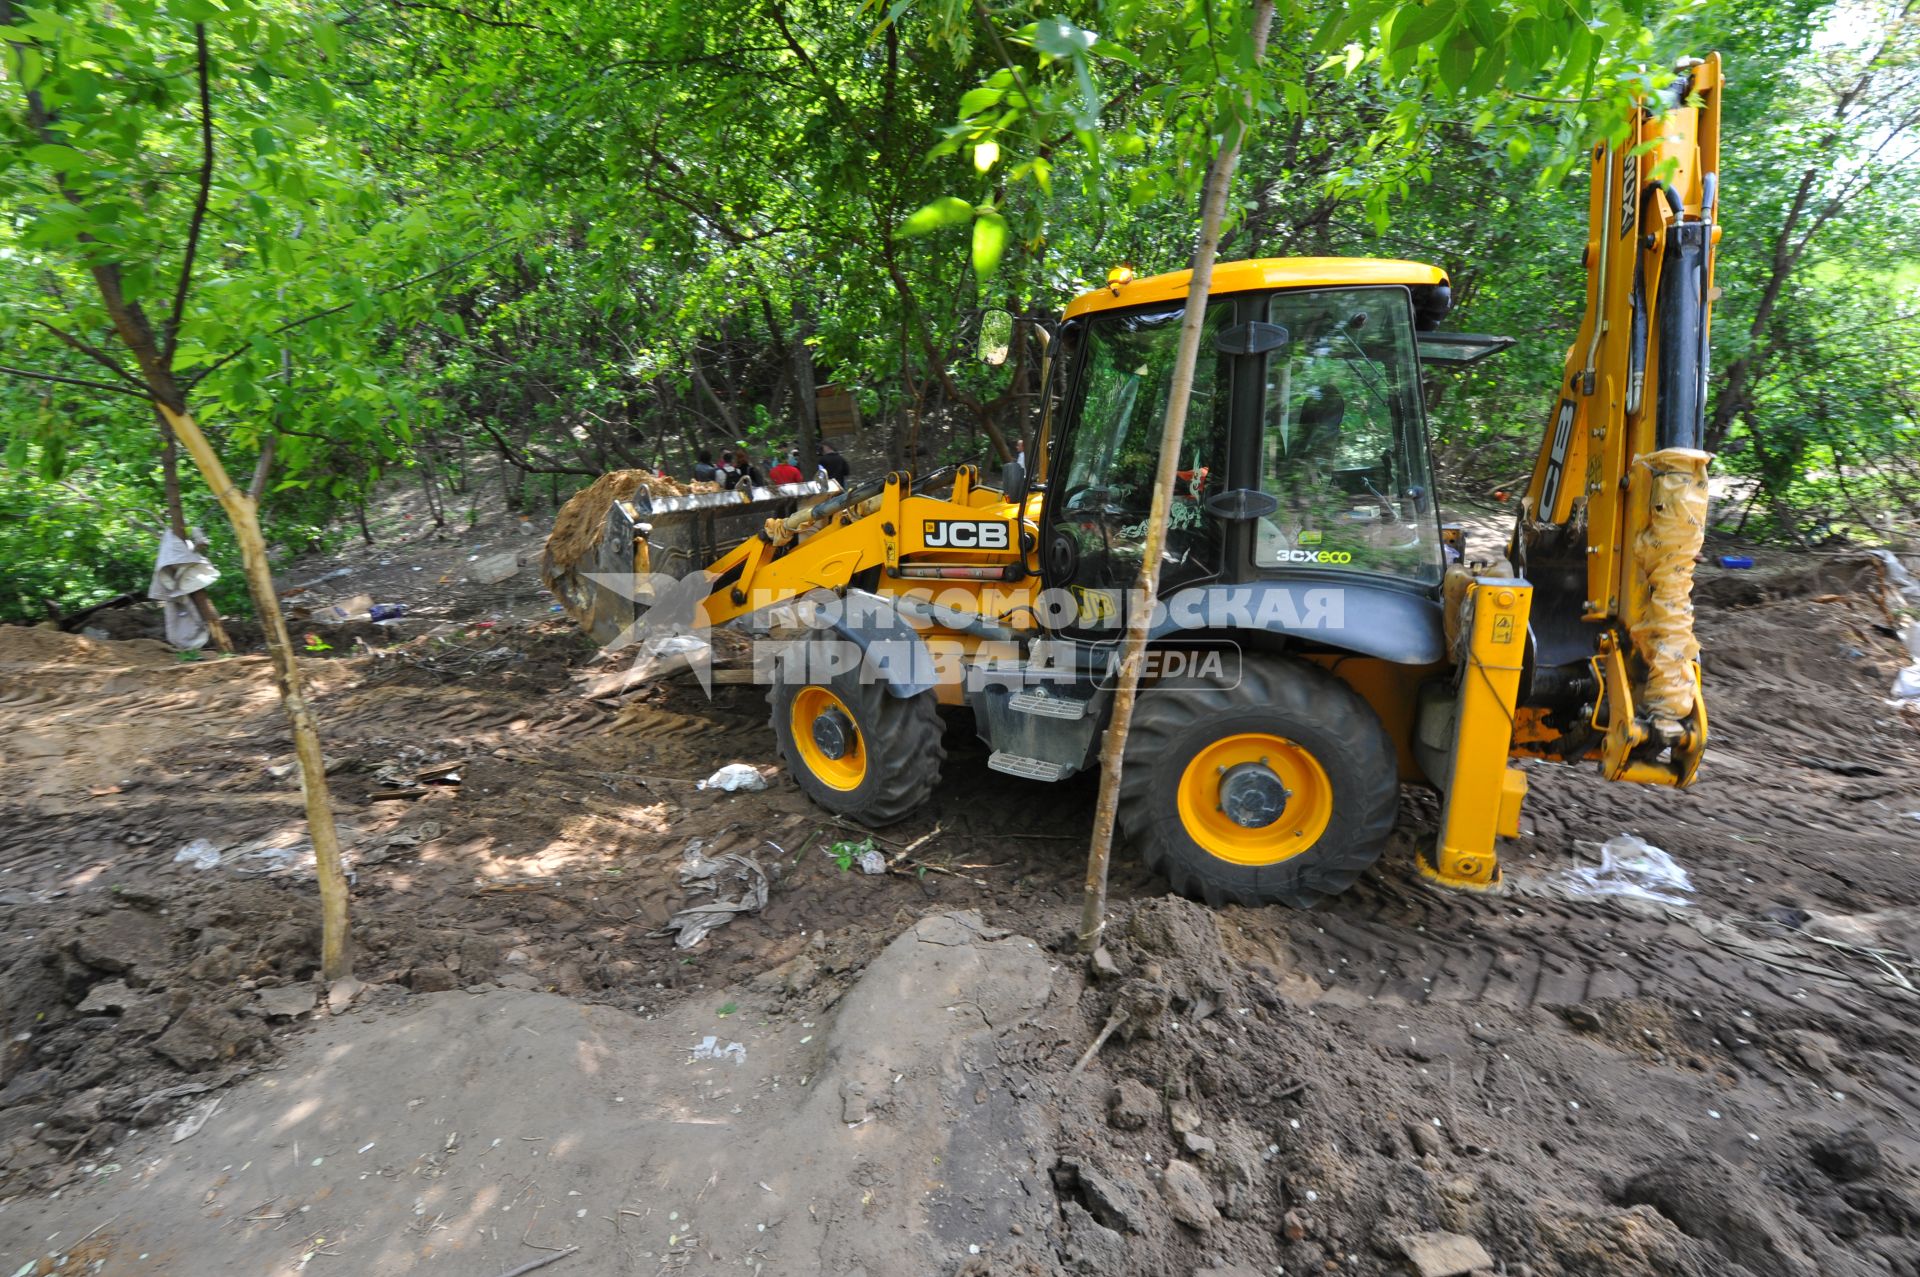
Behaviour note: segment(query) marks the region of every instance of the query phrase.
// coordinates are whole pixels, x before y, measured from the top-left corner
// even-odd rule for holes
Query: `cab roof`
[[[1215,264],[1210,295],[1285,288],[1391,285],[1417,286],[1446,283],[1446,272],[1431,265],[1406,260],[1334,257],[1260,258]],[[1077,297],[1067,306],[1065,317],[1150,303],[1185,299],[1191,280],[1191,270],[1182,270],[1109,285]]]

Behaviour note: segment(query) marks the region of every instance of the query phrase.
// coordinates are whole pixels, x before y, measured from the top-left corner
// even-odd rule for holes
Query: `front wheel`
[[[1380,857],[1397,813],[1398,772],[1395,748],[1370,705],[1342,681],[1309,663],[1248,657],[1237,685],[1208,678],[1169,680],[1144,690],[1130,729],[1120,797],[1119,820],[1150,866],[1166,873],[1174,890],[1210,903],[1283,904],[1304,909],[1346,889]]]
[[[945,753],[942,743],[943,725],[931,690],[904,698],[891,695],[884,682],[868,676],[865,664],[808,682],[806,660],[781,661],[778,679],[768,692],[772,725],[781,754],[797,783],[820,807],[867,825],[880,826],[900,821],[927,800],[937,786]],[[818,652],[827,644],[847,641],[831,633],[815,633],[802,642]]]

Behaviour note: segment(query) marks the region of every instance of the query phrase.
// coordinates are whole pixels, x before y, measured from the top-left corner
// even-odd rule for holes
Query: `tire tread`
[[[1397,818],[1398,778],[1394,748],[1377,716],[1363,698],[1335,676],[1301,661],[1248,657],[1236,688],[1196,679],[1178,685],[1181,696],[1147,696],[1133,715],[1127,750],[1134,763],[1124,770],[1119,801],[1119,820],[1149,868],[1164,873],[1176,893],[1205,900],[1208,905],[1281,903],[1307,909],[1345,890],[1379,859]],[[1268,707],[1280,722],[1312,724],[1341,738],[1343,751],[1374,763],[1347,774],[1349,792],[1336,812],[1345,836],[1330,841],[1326,837],[1298,859],[1267,867],[1235,866],[1213,858],[1179,830],[1177,813],[1170,816],[1174,837],[1167,837],[1169,813],[1157,809],[1154,783],[1194,726],[1230,714],[1243,714],[1252,706]],[[1160,768],[1138,766],[1145,759],[1159,760]]]

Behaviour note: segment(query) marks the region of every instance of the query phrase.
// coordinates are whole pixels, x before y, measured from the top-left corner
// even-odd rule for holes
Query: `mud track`
[[[1537,767],[1522,841],[1506,855],[1510,889],[1489,897],[1437,894],[1414,877],[1411,857],[1435,832],[1431,797],[1408,790],[1393,851],[1350,893],[1313,912],[1178,909],[1177,944],[1152,920],[1163,885],[1124,859],[1116,865],[1115,974],[1082,985],[1075,1011],[1003,1041],[1008,1071],[1061,1079],[1133,981],[1168,989],[1174,1030],[1112,1043],[1044,1112],[1061,1134],[1058,1229],[978,1259],[975,1271],[1061,1271],[1100,1262],[1109,1234],[1124,1240],[1122,1272],[1184,1272],[1231,1261],[1298,1271],[1405,1272],[1399,1237],[1443,1227],[1479,1236],[1510,1272],[1920,1272],[1915,976],[1920,934],[1920,717],[1883,699],[1900,658],[1864,567],[1828,563],[1706,583],[1702,617],[1714,738],[1703,780],[1687,794],[1606,785],[1584,768]],[[726,796],[694,785],[722,763],[775,761],[759,689],[662,681],[620,707],[580,700],[573,676],[591,652],[560,623],[523,620],[310,661],[338,812],[350,840],[360,979],[418,992],[499,984],[603,1003],[643,1016],[733,987],[828,1002],[916,918],[959,908],[1060,949],[1075,914],[1092,780],[1048,787],[994,775],[962,722],[950,730],[947,779],[929,810],[882,836],[888,852],[940,828],[895,875],[847,874],[827,848],[864,835],[827,822],[784,777],[769,792]],[[181,663],[157,644],[0,629],[0,1030],[0,1170],[17,1193],[86,1181],[184,1106],[277,1058],[318,955],[310,863],[301,859],[299,789],[261,658]],[[654,933],[689,900],[674,871],[694,838],[759,858],[772,880],[770,904],[685,953]],[[1692,877],[1686,905],[1569,898],[1554,883],[1584,847],[1630,831],[1669,851]],[[1220,1218],[1200,1228],[1168,1217],[1158,1170],[1174,1155],[1200,1162]],[[1119,1184],[1141,1203],[1119,1226],[1072,1167]],[[1154,1102],[1138,1126],[1109,1113],[1130,1082]],[[1872,1147],[1870,1172],[1832,1171],[1848,1138]],[[212,845],[213,868],[176,860],[196,840]],[[415,780],[453,762],[459,779]]]

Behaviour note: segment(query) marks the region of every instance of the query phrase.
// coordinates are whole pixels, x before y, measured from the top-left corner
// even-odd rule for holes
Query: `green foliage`
[[[130,520],[152,518],[150,499],[137,475],[81,471],[87,480],[82,491],[69,486],[63,477],[47,478],[45,449],[15,447],[0,478],[0,561],[8,565],[0,581],[0,618],[33,622],[48,619],[45,603],[53,602],[64,611],[75,611],[145,587],[152,570],[154,539]]]
[[[113,461],[74,474],[113,498],[159,505],[152,468],[162,446],[153,412],[139,398],[161,382],[177,384],[241,478],[271,440],[273,490],[319,495],[326,510],[363,492],[385,467],[404,463],[413,431],[437,413],[407,369],[403,335],[432,312],[432,294],[401,286],[470,242],[454,204],[429,216],[367,161],[367,130],[378,104],[353,82],[368,67],[347,65],[341,32],[300,6],[269,0],[143,0],[107,7],[62,0],[32,7],[0,0],[7,41],[0,54],[0,257],[14,286],[0,293],[0,334],[13,375],[0,382],[0,440],[8,459],[0,484],[12,502],[34,500],[22,477],[24,449],[46,466],[83,453]],[[38,599],[7,603],[4,615],[34,616],[45,603],[68,610],[125,578],[125,564],[101,547],[102,561],[71,559]],[[156,349],[140,368],[108,310],[113,303],[152,329]],[[111,540],[125,553],[124,528]]]
[[[848,840],[837,841],[826,848],[828,856],[832,858],[842,872],[850,872],[862,857],[876,850],[873,838],[867,838],[857,842]]]
[[[965,458],[1034,429],[1035,362],[1019,342],[1007,370],[985,370],[970,359],[982,307],[1049,312],[1122,261],[1146,273],[1183,266],[1192,248],[1195,192],[1222,131],[1250,126],[1222,255],[1403,255],[1444,266],[1460,300],[1453,326],[1518,335],[1520,346],[1482,368],[1434,379],[1428,399],[1451,492],[1477,497],[1527,470],[1580,305],[1585,149],[1677,54],[1722,49],[1731,71],[1715,367],[1727,394],[1725,469],[1763,485],[1749,530],[1889,532],[1888,511],[1914,502],[1911,376],[1920,241],[1911,168],[1916,75],[1909,42],[1876,56],[1871,22],[1834,23],[1831,0],[1580,0],[1328,0],[1279,8],[1264,63],[1253,57],[1249,0],[1170,5],[1088,0],[1063,7],[910,0],[879,9],[832,0],[489,0],[484,6],[382,6],[325,16],[289,0],[134,0],[120,5],[0,0],[0,266],[0,363],[69,380],[0,380],[0,548],[16,571],[0,593],[0,618],[35,619],[135,588],[149,569],[152,543],[134,523],[161,505],[158,431],[118,378],[46,326],[125,359],[98,299],[95,271],[108,271],[164,334],[201,197],[200,39],[204,34],[215,150],[171,366],[237,480],[272,446],[264,506],[270,540],[298,553],[381,479],[430,457],[437,470],[480,451],[503,453],[503,486],[517,505],[551,504],[608,467],[662,464],[684,476],[697,448],[745,447],[758,457],[806,431],[803,379],[850,388],[890,465]],[[185,514],[214,533],[225,607],[243,599],[209,496],[188,471]],[[1838,111],[1835,96],[1870,63],[1872,90]],[[1777,241],[1798,254],[1765,308]]]

